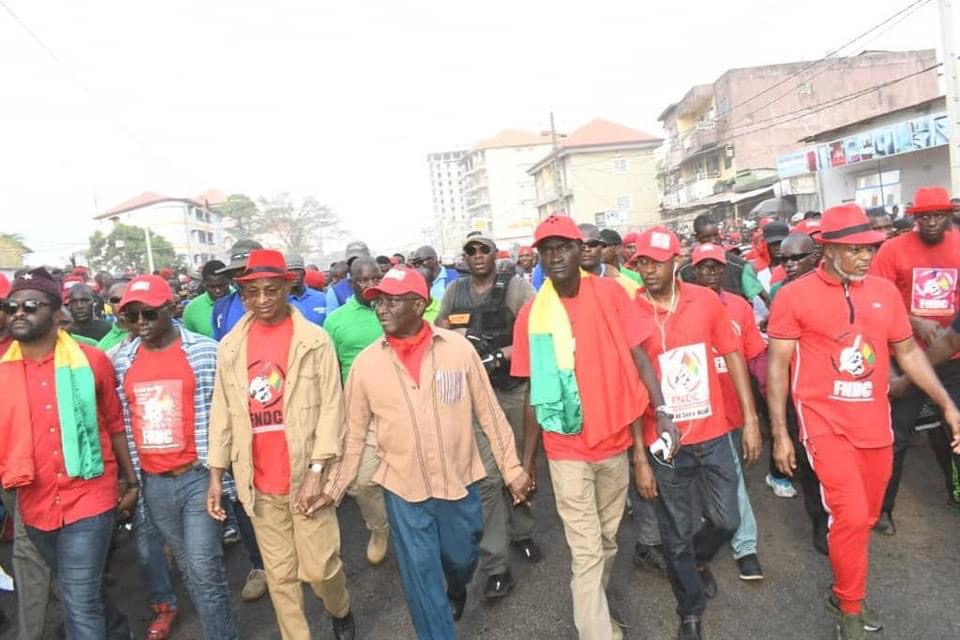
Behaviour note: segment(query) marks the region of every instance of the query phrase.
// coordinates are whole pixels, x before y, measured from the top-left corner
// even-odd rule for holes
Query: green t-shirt
[[[128,337],[128,332],[115,323],[111,328],[111,330],[95,345],[102,351],[106,352],[115,346],[123,342]]]
[[[213,338],[214,332],[212,318],[215,301],[207,291],[189,302],[183,311],[182,320],[184,327],[189,331]]]
[[[743,266],[741,277],[741,285],[744,296],[749,300],[752,300],[764,290],[763,286],[758,279],[757,274],[754,267],[748,263]]]
[[[641,276],[636,272],[629,269],[625,267],[620,267],[620,273],[624,276],[642,286],[643,286],[643,281]]]
[[[328,333],[333,341],[341,369],[342,382],[346,382],[352,364],[360,352],[383,336],[383,330],[374,310],[359,303],[352,295],[344,305],[337,308],[326,318],[323,327]]]
[[[429,305],[425,309],[423,316],[424,320],[433,325],[441,308],[441,301],[433,296]]]

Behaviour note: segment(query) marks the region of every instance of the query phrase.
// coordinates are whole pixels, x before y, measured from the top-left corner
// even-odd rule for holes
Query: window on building
[[[628,167],[628,160],[625,158],[616,158],[611,161],[611,169],[614,174],[623,174],[627,173]]]
[[[856,203],[865,208],[881,206],[890,207],[901,204],[901,182],[899,169],[889,171],[864,173],[856,176],[856,184],[855,199]]]
[[[617,211],[622,212],[628,212],[631,208],[631,199],[630,195],[622,195],[617,197],[616,204]]]

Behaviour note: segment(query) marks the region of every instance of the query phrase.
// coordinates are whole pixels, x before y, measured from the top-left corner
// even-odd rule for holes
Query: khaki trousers
[[[350,597],[340,556],[340,532],[335,507],[324,508],[309,518],[292,512],[288,495],[264,495],[258,493],[255,498],[254,511],[251,518],[264,563],[269,591],[283,640],[310,640],[311,636],[304,609],[302,582],[307,582],[332,617],[341,618],[350,612]]]
[[[348,493],[356,500],[368,530],[377,531],[389,528],[384,501],[383,491],[381,487],[373,483],[372,479],[380,464],[376,444],[368,441],[362,453],[357,475],[354,481],[348,489]]]
[[[627,456],[625,452],[596,463],[569,460],[549,461],[549,465],[557,509],[563,523],[565,535],[572,558],[572,573],[571,588],[573,600],[574,622],[581,640],[614,640],[623,636],[620,630],[611,619],[605,592],[617,550],[616,536],[623,513],[629,479]]]

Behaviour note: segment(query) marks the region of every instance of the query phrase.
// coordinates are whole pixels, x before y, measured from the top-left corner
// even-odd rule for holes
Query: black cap
[[[768,243],[782,242],[790,233],[790,228],[787,223],[780,221],[773,221],[764,226],[762,232],[764,241]]]
[[[598,234],[601,241],[609,246],[621,246],[623,243],[622,239],[619,233],[612,229],[602,229]]]

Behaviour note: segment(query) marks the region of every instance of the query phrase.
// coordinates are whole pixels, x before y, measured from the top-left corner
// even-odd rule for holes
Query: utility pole
[[[145,227],[145,238],[147,255],[148,267],[148,273],[152,275],[155,270],[154,258],[152,249],[151,234],[149,228]]]
[[[960,197],[960,64],[958,64],[957,33],[960,27],[957,22],[957,16],[954,12],[955,0],[938,0],[938,5],[942,38],[943,71],[944,87],[948,125],[948,136],[950,179],[950,191],[953,197]]]
[[[557,140],[557,135],[554,118],[554,114],[551,110],[550,115],[550,120],[553,160],[552,169],[554,180],[555,200],[558,204],[558,206],[566,215],[570,215],[570,211],[566,211],[565,203],[563,203],[563,181],[561,172],[558,152],[559,148]]]

